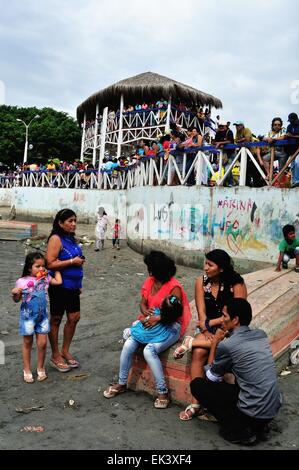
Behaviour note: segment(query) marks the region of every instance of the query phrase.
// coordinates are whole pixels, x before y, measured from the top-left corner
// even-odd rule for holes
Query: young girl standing
[[[33,252],[26,256],[22,277],[16,281],[16,286],[12,291],[13,301],[18,302],[21,300],[19,332],[23,337],[23,345],[22,349],[23,357],[23,378],[25,382],[30,383],[35,382],[31,370],[30,363],[34,332],[36,335],[37,349],[38,353],[37,362],[37,380],[40,381],[47,379],[44,364],[46,352],[47,336],[50,330],[49,323],[47,305],[47,293],[49,285],[60,285],[62,281],[60,272],[56,271],[54,279],[46,273],[45,266],[45,258],[40,252]]]

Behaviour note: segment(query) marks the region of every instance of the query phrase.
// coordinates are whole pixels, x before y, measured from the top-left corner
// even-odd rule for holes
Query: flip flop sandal
[[[125,392],[128,389],[124,388],[120,389],[116,388],[116,385],[111,385],[103,392],[103,396],[106,398],[111,398],[115,397],[115,396]]]
[[[23,373],[23,378],[24,382],[29,383],[33,383],[34,381],[34,380],[33,376],[31,372],[27,373],[24,370]]]
[[[57,362],[57,364],[54,360],[50,359],[50,364],[56,369],[60,372],[67,372],[71,370],[71,367],[66,364],[67,363],[61,362]],[[65,366],[67,367],[64,367]]]
[[[79,365],[79,361],[77,361],[77,360],[73,358],[74,359],[68,359],[64,356],[62,356],[65,360],[67,364],[70,368],[77,368]]]
[[[158,409],[163,409],[167,408],[170,402],[170,399],[168,398],[157,398],[154,403],[154,407]]]
[[[185,421],[187,421],[193,419],[194,417],[204,413],[204,412],[200,404],[196,403],[197,404],[192,404],[191,402],[191,404],[187,406],[185,410],[180,413],[179,416],[180,420]],[[188,410],[191,413],[189,414],[188,415]]]
[[[41,382],[42,381],[46,380],[48,377],[45,371],[38,371],[37,369],[37,381]]]

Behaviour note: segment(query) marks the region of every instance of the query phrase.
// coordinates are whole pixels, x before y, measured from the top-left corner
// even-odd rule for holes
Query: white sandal
[[[196,403],[190,403],[192,404],[188,405],[184,411],[180,412],[179,417],[182,421],[187,421],[193,419],[193,417],[198,416],[198,415],[203,413],[203,410],[200,404]],[[188,412],[189,410],[191,414],[189,416]],[[187,417],[182,417],[182,416],[186,416]]]
[[[194,338],[191,336],[186,336],[180,346],[176,348],[173,354],[174,359],[179,359],[183,357],[185,353],[192,350],[192,345]]]
[[[23,369],[23,378],[24,382],[29,383],[33,383],[34,381],[34,380],[33,376],[31,372],[25,372]]]
[[[37,370],[37,381],[41,382],[42,381],[46,380],[48,377],[45,371],[46,370]]]

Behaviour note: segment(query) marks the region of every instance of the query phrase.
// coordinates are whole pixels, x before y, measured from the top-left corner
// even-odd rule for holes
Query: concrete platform
[[[9,221],[0,221],[0,240],[9,240],[16,241],[32,237],[37,235],[37,231],[38,227],[37,224],[23,222]]]
[[[291,342],[299,336],[299,274],[290,269],[276,273],[273,267],[247,274],[243,276],[248,287],[248,299],[253,309],[253,320],[251,326],[264,329],[270,340],[272,351],[276,361],[282,366],[281,358],[288,348]],[[172,401],[184,404],[190,403],[190,392],[189,388],[190,376],[191,353],[185,354],[182,359],[174,360],[172,355],[176,345],[160,355],[162,362]],[[129,388],[134,390],[145,391],[153,395],[156,393],[152,375],[142,356],[142,350],[139,350],[134,356],[128,383]],[[188,335],[193,335],[197,321],[197,314],[194,300],[191,305],[192,318],[186,333]]]

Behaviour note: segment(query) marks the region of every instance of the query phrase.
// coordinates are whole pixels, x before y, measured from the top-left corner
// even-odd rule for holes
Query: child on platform
[[[290,259],[295,258],[296,260],[296,264],[295,271],[299,273],[299,240],[295,234],[295,226],[287,224],[282,228],[284,239],[280,242],[279,247],[279,253],[276,270],[274,271],[281,271],[281,264],[283,269],[287,269]]]
[[[22,349],[23,357],[23,380],[28,383],[34,382],[30,364],[34,333],[36,334],[37,352],[37,380],[40,381],[47,379],[44,364],[46,352],[47,336],[50,330],[50,325],[48,315],[47,303],[48,297],[47,293],[49,285],[58,285],[62,284],[62,280],[60,272],[56,270],[54,278],[49,275],[45,269],[45,258],[40,252],[31,252],[26,257],[22,277],[16,281],[16,287],[11,291],[14,302],[18,302],[21,300],[19,331],[23,338],[23,345]]]

